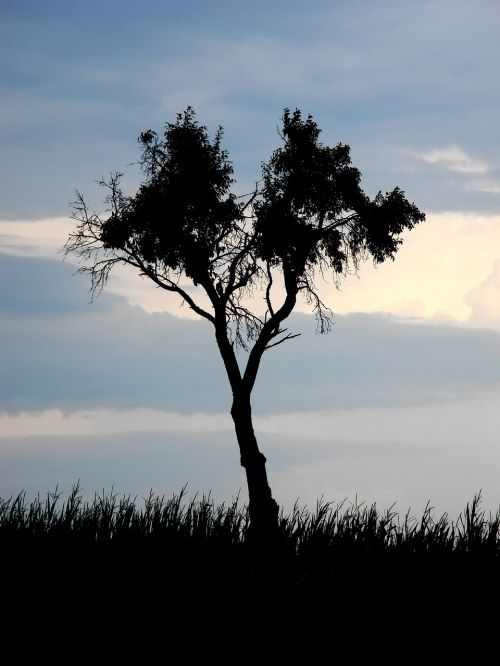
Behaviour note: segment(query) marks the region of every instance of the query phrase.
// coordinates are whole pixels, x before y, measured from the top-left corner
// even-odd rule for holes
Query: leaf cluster
[[[139,138],[142,152],[140,164],[146,177],[135,197],[129,199],[125,205],[112,212],[102,225],[101,240],[105,249],[132,251],[148,265],[162,264],[163,268],[184,272],[186,276],[196,281],[198,276],[208,273],[209,266],[231,228],[241,219],[240,211],[233,194],[229,192],[233,171],[226,152],[221,149],[222,129],[217,132],[214,141],[210,142],[205,128],[196,121],[193,109],[189,106],[184,113],[177,116],[177,121],[166,125],[163,141],[153,130],[144,131]]]
[[[320,131],[311,115],[303,121],[300,110],[284,112],[282,137],[285,145],[276,150],[268,163],[263,165],[263,186],[261,198],[256,206],[256,228],[259,241],[259,254],[263,259],[290,269],[299,278],[309,273],[319,264],[339,274],[346,274],[350,261],[356,266],[359,259],[371,255],[377,264],[388,258],[393,259],[401,240],[398,236],[406,229],[410,229],[425,218],[414,204],[409,204],[400,188],[384,195],[380,191],[372,202],[360,188],[360,171],[351,165],[349,146],[339,143],[333,148],[323,145],[319,140]]]
[[[259,340],[257,356],[277,342],[270,342],[284,331],[279,327],[295,307],[300,292],[308,300],[316,314],[321,333],[329,329],[330,312],[319,297],[315,282],[318,272],[321,277],[332,276],[338,285],[340,278],[358,267],[360,261],[371,257],[376,264],[395,257],[403,232],[424,220],[424,216],[399,188],[371,200],[360,187],[360,173],[351,163],[349,146],[340,143],[331,148],[320,143],[320,130],[311,115],[304,119],[300,111],[283,111],[282,144],[262,166],[262,176],[252,192],[238,198],[231,190],[234,169],[222,144],[222,127],[211,140],[205,126],[199,124],[190,106],[171,123],[167,123],[162,137],[150,129],[139,135],[141,153],[139,162],[144,178],[135,196],[126,196],[120,188],[120,173],[101,183],[108,189],[106,217],[88,213],[83,197],[78,193],[73,216],[79,224],[66,245],[66,251],[78,254],[84,265],[81,270],[91,273],[91,290],[98,291],[105,285],[111,268],[120,263],[131,265],[162,288],[176,293],[197,313],[219,327],[219,344],[221,329],[238,344],[246,346],[249,340]],[[265,313],[250,310],[247,299],[258,288],[264,292]],[[202,307],[185,286],[186,279],[204,290],[211,308]],[[275,289],[276,275],[284,289]]]

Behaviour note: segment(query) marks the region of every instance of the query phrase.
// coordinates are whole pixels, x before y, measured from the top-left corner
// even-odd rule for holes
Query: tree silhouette
[[[264,352],[293,337],[282,325],[296,305],[299,295],[305,296],[315,313],[320,333],[330,330],[331,314],[318,295],[316,280],[328,272],[337,282],[370,256],[376,264],[395,257],[403,231],[424,220],[424,216],[399,188],[371,200],[360,188],[360,172],[351,165],[349,146],[341,144],[329,148],[319,141],[320,130],[311,115],[304,119],[299,111],[284,110],[280,135],[283,143],[262,166],[262,177],[252,192],[239,198],[232,193],[233,168],[222,145],[222,127],[210,141],[206,127],[199,124],[190,106],[171,123],[167,123],[162,139],[151,129],[139,135],[141,154],[139,162],[144,178],[135,196],[126,196],[121,189],[119,172],[99,183],[107,188],[108,209],[104,217],[89,211],[80,192],[73,206],[73,217],[78,224],[65,245],[66,253],[77,253],[82,263],[80,271],[90,273],[92,294],[100,291],[106,284],[110,271],[118,264],[130,265],[160,288],[179,295],[193,311],[211,323],[232,391],[231,414],[248,485],[250,520],[256,534],[270,533],[278,525],[278,508],[268,484],[264,455],[260,452],[252,425],[251,395]],[[238,347],[247,351],[246,362],[240,367],[237,356]],[[264,312],[255,311],[255,302],[264,303]],[[251,301],[259,289],[263,299]],[[195,291],[203,293],[201,302]]]

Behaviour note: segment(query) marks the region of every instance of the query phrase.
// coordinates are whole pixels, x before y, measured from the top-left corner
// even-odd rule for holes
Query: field
[[[478,608],[500,592],[500,513],[487,516],[481,508],[481,498],[477,494],[454,523],[445,514],[436,519],[429,505],[420,518],[401,517],[390,509],[380,513],[376,506],[320,503],[313,511],[296,506],[290,515],[281,515],[279,535],[264,546],[251,538],[247,510],[236,503],[217,505],[208,497],[187,499],[184,490],[169,499],[152,494],[140,505],[134,498],[108,493],[83,502],[78,484],[64,501],[57,491],[28,502],[24,493],[0,501],[0,540],[4,571],[8,571],[18,599],[44,602],[57,597],[59,606],[92,603],[96,606],[118,607],[124,603],[144,604],[169,609],[192,608],[209,600],[246,606],[268,602],[287,609],[320,608],[326,614],[357,609],[410,608],[426,602],[430,608]]]

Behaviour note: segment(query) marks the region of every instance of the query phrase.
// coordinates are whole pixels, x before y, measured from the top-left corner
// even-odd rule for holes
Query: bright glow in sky
[[[366,262],[358,276],[352,275],[344,281],[340,290],[333,285],[324,284],[320,289],[323,298],[337,314],[352,312],[385,312],[400,316],[444,322],[500,327],[500,309],[492,283],[497,284],[500,258],[500,215],[487,215],[476,213],[431,213],[427,214],[427,221],[407,233],[395,261],[376,266]],[[61,259],[60,251],[73,224],[69,219],[60,218],[29,222],[0,222],[0,236],[3,240],[3,251],[10,254]],[[157,289],[145,279],[139,279],[134,271],[125,269],[111,279],[108,288],[149,312],[167,311],[178,316],[198,318],[188,307],[182,306],[177,297]],[[298,309],[308,313],[307,305],[303,303]]]

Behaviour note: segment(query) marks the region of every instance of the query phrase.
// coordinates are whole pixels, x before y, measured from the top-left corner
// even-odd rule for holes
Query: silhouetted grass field
[[[289,515],[281,515],[280,533],[271,546],[262,547],[252,541],[246,508],[234,503],[216,505],[209,496],[188,500],[184,490],[169,499],[152,494],[139,505],[135,499],[110,493],[95,497],[93,501],[84,501],[77,485],[64,501],[57,491],[28,502],[24,493],[0,501],[0,538],[2,565],[17,603],[54,605],[60,608],[85,607],[121,609],[124,603],[139,608],[159,608],[167,615],[222,602],[230,608],[248,607],[253,603],[269,603],[285,608],[322,608],[322,613],[349,612],[354,609],[409,608],[424,603],[434,610],[459,606],[478,608],[500,592],[500,513],[487,516],[481,508],[480,495],[475,496],[456,521],[449,520],[446,514],[436,519],[429,505],[420,518],[401,517],[390,509],[380,513],[376,506],[319,502],[315,510],[296,507]]]

